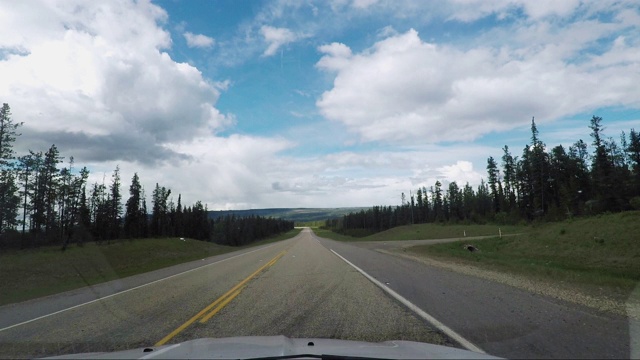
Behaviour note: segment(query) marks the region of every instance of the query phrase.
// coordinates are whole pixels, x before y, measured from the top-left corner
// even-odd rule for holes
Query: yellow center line
[[[207,315],[205,322],[219,311],[241,292],[242,288],[252,279],[263,271],[277,262],[288,250],[284,250],[281,252],[268,262],[228,291],[216,300],[203,309],[183,324],[177,328],[155,344],[155,346],[162,346],[197,320],[210,310],[219,304],[221,305],[213,311],[212,314]],[[220,304],[231,295],[232,295],[230,299],[222,304]]]
[[[238,295],[239,295],[242,290],[244,287],[237,290],[222,302],[213,310],[208,314],[201,319],[199,323],[205,323],[231,301]]]

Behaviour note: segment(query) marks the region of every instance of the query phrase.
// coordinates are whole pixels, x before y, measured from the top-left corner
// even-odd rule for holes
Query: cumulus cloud
[[[478,184],[485,175],[478,172],[473,168],[473,163],[469,161],[462,161],[458,160],[455,164],[449,165],[445,165],[437,169],[441,176],[449,182],[457,182],[459,186],[463,185],[467,183],[474,184]]]
[[[478,184],[483,176],[473,164],[486,162],[486,154],[491,153],[491,148],[475,145],[467,145],[448,147],[431,145],[421,147],[358,152],[347,151],[300,159],[293,161],[284,157],[272,163],[266,175],[270,180],[270,189],[259,196],[264,201],[282,201],[311,206],[321,204],[328,207],[400,204],[400,193],[422,187],[431,187],[438,180],[445,184],[455,181],[461,186],[468,182],[473,185]]]
[[[298,39],[298,36],[290,30],[286,28],[278,28],[266,25],[264,25],[259,29],[264,39],[268,44],[268,48],[264,51],[263,56],[271,56],[275,54],[278,49],[282,46],[292,42]]]
[[[323,45],[318,48],[319,52],[326,54],[318,61],[317,66],[323,69],[328,70],[338,71],[344,68],[350,64],[350,60],[352,56],[352,53],[350,48],[344,44],[340,43],[332,43],[328,45]]]
[[[447,4],[397,1],[345,0],[309,5],[295,2],[269,2],[254,20],[240,26],[235,41],[188,33],[178,30],[191,47],[216,47],[219,58],[236,61],[235,51],[247,58],[272,56],[287,45],[312,35],[321,55],[315,66],[333,78],[333,84],[315,103],[323,116],[337,123],[318,132],[311,124],[303,136],[285,136],[290,139],[302,139],[309,149],[322,141],[323,152],[298,151],[297,144],[284,138],[220,134],[236,123],[235,115],[221,113],[215,106],[221,94],[233,87],[233,79],[207,79],[195,66],[175,61],[168,53],[173,43],[169,33],[163,27],[169,16],[151,1],[114,0],[107,2],[55,1],[0,3],[0,33],[13,35],[0,38],[0,99],[11,104],[15,120],[25,122],[18,150],[43,150],[55,142],[64,156],[75,156],[77,165],[87,165],[92,171],[90,181],[103,181],[119,163],[125,191],[133,172],[138,172],[149,196],[155,183],[172,188],[175,201],[181,192],[184,205],[201,199],[212,209],[288,206],[325,207],[398,204],[401,193],[440,181],[477,184],[484,173],[487,156],[500,149],[467,143],[448,146],[432,143],[473,139],[484,134],[528,123],[533,115],[541,121],[600,106],[638,106],[638,12],[632,8],[620,10],[625,0],[603,5],[599,2],[455,1]],[[422,25],[443,14],[452,21],[472,21],[490,15],[516,25],[487,30],[457,43],[438,43],[406,28],[407,23]],[[366,38],[377,41],[363,51],[351,49],[343,31],[369,16],[384,16],[385,21]],[[357,150],[335,152],[333,145],[353,140],[347,129],[365,141],[395,141],[403,146],[376,150],[368,144]],[[291,115],[311,120],[313,111],[290,109]],[[608,8],[607,16],[591,16],[595,7]],[[304,24],[299,16],[311,12],[317,16]],[[295,91],[302,97],[314,96],[318,90]]]
[[[511,35],[519,39],[528,37],[527,30],[535,30],[549,41],[542,43],[526,43],[512,47],[497,47],[483,46],[467,49],[422,41],[415,30],[379,41],[370,48],[354,55],[345,44],[322,45],[319,50],[323,55],[316,65],[319,69],[335,73],[333,87],[321,95],[316,104],[326,118],[343,123],[364,141],[398,141],[429,142],[473,140],[484,134],[510,129],[523,124],[534,115],[539,119],[552,119],[606,106],[640,107],[640,89],[633,84],[640,83],[640,73],[634,70],[640,63],[640,58],[633,45],[624,38],[616,40],[612,45],[577,61],[574,57],[577,51],[593,45],[593,41],[605,39],[615,29],[624,29],[632,26],[623,19],[610,23],[578,23],[563,30],[553,29],[538,24]]]
[[[354,0],[352,6],[356,8],[363,9],[365,9],[371,6],[377,2],[379,0]]]
[[[210,48],[215,44],[215,40],[212,38],[202,34],[194,34],[190,32],[184,32],[183,35],[187,42],[188,47],[195,48]]]
[[[465,21],[473,21],[492,14],[496,14],[500,18],[504,18],[521,11],[530,18],[537,19],[548,16],[565,16],[573,13],[582,1],[578,0],[566,0],[562,1],[546,0],[533,1],[521,0],[452,0],[451,2],[453,13],[450,18]]]
[[[23,134],[33,143],[50,143],[55,139],[76,139],[60,145],[61,150],[78,151],[89,159],[124,159],[144,162],[160,160],[165,156],[172,158],[177,154],[167,148],[167,144],[189,140],[195,135],[204,132],[213,134],[235,122],[233,116],[220,113],[215,107],[220,87],[204,78],[198,69],[188,64],[175,62],[164,50],[171,46],[171,37],[161,26],[168,16],[162,9],[146,1],[119,0],[107,2],[45,2],[30,5],[26,2],[0,5],[0,13],[6,14],[0,22],[0,32],[20,35],[0,38],[0,47],[8,55],[0,59],[0,97],[11,105],[15,119],[25,123]],[[125,153],[122,149],[133,150]]]

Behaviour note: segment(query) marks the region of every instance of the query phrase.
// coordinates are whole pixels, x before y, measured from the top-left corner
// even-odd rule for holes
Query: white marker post
[[[500,227],[499,230],[499,237],[502,238],[502,235]]]

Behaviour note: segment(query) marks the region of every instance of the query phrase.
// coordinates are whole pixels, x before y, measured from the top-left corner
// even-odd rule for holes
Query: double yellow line
[[[268,262],[217,299],[199,312],[179,327],[177,328],[155,344],[155,346],[161,346],[165,344],[179,333],[199,319],[200,319],[200,323],[205,323],[236,297],[237,297],[250,280],[251,280],[262,272],[276,263],[288,250],[284,250],[277,255]]]

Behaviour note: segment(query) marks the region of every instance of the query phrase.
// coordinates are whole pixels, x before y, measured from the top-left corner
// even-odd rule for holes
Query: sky
[[[592,115],[602,116],[606,135],[618,139],[622,131],[640,128],[640,6],[636,0],[537,0],[458,0],[440,1],[362,0],[280,1],[198,0],[22,1],[0,0],[0,102],[10,104],[14,121],[24,123],[15,148],[20,156],[30,150],[45,151],[54,143],[67,161],[73,155],[76,169],[85,165],[91,172],[89,182],[109,183],[114,169],[119,165],[125,197],[134,172],[138,174],[149,198],[156,183],[182,195],[183,205],[200,200],[211,210],[292,207],[341,207],[401,204],[401,194],[439,182],[478,185],[485,176],[488,156],[499,159],[506,144],[517,157],[529,141],[531,120],[534,116],[542,140],[549,146],[569,146],[580,138],[591,144],[588,125]]]

